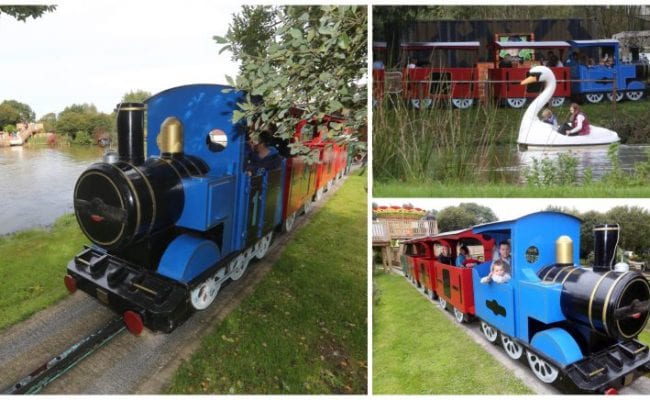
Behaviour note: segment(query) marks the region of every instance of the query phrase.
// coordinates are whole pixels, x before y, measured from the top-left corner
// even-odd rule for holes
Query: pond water
[[[61,215],[73,211],[73,190],[77,178],[89,165],[101,159],[104,150],[94,146],[76,146],[51,148],[46,146],[24,146],[22,147],[8,147],[0,148],[0,198],[2,205],[0,209],[0,235],[35,227],[50,225]]]
[[[590,167],[594,181],[600,178],[606,173],[612,170],[612,164],[608,156],[608,147],[560,148],[556,149],[525,151],[519,151],[510,146],[504,146],[496,149],[496,157],[504,162],[501,166],[492,171],[486,171],[498,179],[513,182],[523,182],[522,171],[525,167],[532,167],[535,159],[539,161],[546,158],[553,160],[557,159],[560,154],[569,154],[577,159],[577,173],[579,180],[583,175],[584,171]],[[635,163],[648,161],[647,151],[650,145],[619,145],[618,156],[621,168],[625,171],[633,171]]]

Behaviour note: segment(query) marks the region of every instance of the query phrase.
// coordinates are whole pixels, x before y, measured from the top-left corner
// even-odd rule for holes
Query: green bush
[[[93,142],[92,138],[89,133],[88,133],[84,131],[77,131],[74,137],[72,142],[75,144],[82,145],[88,145],[93,144]]]
[[[3,127],[3,131],[9,133],[16,132],[17,130],[16,126],[12,124],[8,124]]]

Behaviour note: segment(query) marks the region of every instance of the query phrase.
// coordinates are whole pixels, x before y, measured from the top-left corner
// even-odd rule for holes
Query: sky
[[[543,198],[521,199],[493,198],[460,199],[448,198],[436,198],[432,199],[420,198],[376,198],[372,200],[379,205],[395,205],[400,206],[405,203],[410,203],[417,207],[428,210],[433,209],[440,210],[445,207],[456,206],[462,202],[471,202],[488,207],[493,210],[499,220],[511,220],[530,213],[545,210],[549,205],[575,208],[582,212],[593,210],[603,212],[617,206],[638,206],[650,211],[650,199],[619,199],[611,198],[607,199],[597,198],[575,199],[549,199]]]
[[[27,104],[35,111],[37,119],[50,112],[60,113],[68,105],[93,102],[101,112],[110,113],[125,93],[137,89],[156,93],[169,88],[190,83],[226,83],[225,75],[236,76],[238,65],[231,60],[231,53],[218,54],[220,48],[211,37],[225,35],[233,13],[239,13],[242,2],[190,0],[173,2],[97,0],[83,2],[59,0],[57,9],[38,18],[21,22],[5,15],[0,17],[0,41],[2,48],[0,67],[0,101],[11,99]]]

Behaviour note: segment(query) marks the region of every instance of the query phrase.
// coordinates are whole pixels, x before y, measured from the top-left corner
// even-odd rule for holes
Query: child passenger
[[[485,284],[490,283],[488,282],[493,281],[496,283],[506,283],[511,279],[511,275],[506,271],[506,265],[504,261],[500,259],[496,259],[493,263],[491,267],[491,272],[485,277],[481,278],[480,283]]]
[[[549,108],[545,108],[542,112],[542,122],[544,122],[550,124],[555,128],[553,129],[557,129],[558,125],[557,119],[553,113]]]

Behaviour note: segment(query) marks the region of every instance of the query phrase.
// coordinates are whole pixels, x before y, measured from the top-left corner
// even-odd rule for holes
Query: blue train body
[[[595,262],[593,267],[579,266],[581,220],[568,214],[547,211],[530,214],[514,220],[494,222],[473,227],[471,232],[486,243],[508,244],[511,250],[511,262],[505,267],[512,277],[506,282],[480,281],[489,274],[496,255],[473,267],[470,275],[467,268],[443,265],[436,254],[407,253],[405,263],[410,256],[429,265],[428,276],[437,278],[429,283],[433,298],[445,298],[440,304],[445,308],[452,306],[458,323],[474,317],[479,318],[482,333],[492,343],[500,341],[508,355],[514,359],[526,358],[534,374],[545,383],[555,383],[563,374],[581,390],[592,392],[603,392],[630,382],[636,377],[650,370],[650,348],[636,339],[646,325],[650,314],[650,285],[643,275],[635,271],[614,270],[613,266],[619,229],[617,225],[600,225],[595,227]],[[448,235],[454,245],[450,253],[457,254],[457,248],[470,243],[456,240],[456,231],[436,235],[435,239],[443,243]],[[456,279],[454,290],[461,292],[454,296],[446,294],[440,269]],[[430,243],[430,237],[410,241]],[[473,297],[473,305],[466,303]]]
[[[94,244],[69,263],[66,284],[70,290],[82,289],[120,313],[131,312],[136,318],[134,332],[146,326],[155,331],[171,331],[188,317],[194,309],[204,309],[211,303],[226,280],[240,278],[253,258],[262,258],[268,249],[274,232],[282,226],[285,193],[289,193],[286,160],[282,160],[278,169],[247,173],[248,139],[243,123],[232,124],[232,116],[244,94],[224,86],[207,84],[182,86],[161,92],[146,101],[148,135],[144,138],[144,104],[135,103],[118,105],[119,159],[93,164],[80,177],[75,188],[75,212],[81,228]],[[143,145],[148,153],[145,159]]]
[[[240,251],[260,239],[281,223],[282,191],[285,169],[284,161],[280,171],[267,172],[260,176],[247,176],[244,166],[246,139],[245,129],[240,125],[232,125],[232,112],[242,100],[242,93],[220,85],[191,85],[166,90],[147,100],[149,127],[158,127],[171,115],[176,116],[183,126],[184,131],[193,133],[185,136],[184,152],[204,160],[210,169],[204,176],[191,176],[182,180],[185,197],[185,204],[177,226],[205,233],[222,223],[223,235],[221,249],[211,240],[201,240],[187,234],[180,236],[171,244],[161,260],[159,273],[182,282],[189,282],[231,253]],[[226,137],[224,149],[217,152],[211,151],[208,145],[210,131],[220,129]],[[151,157],[160,157],[160,150],[154,134],[147,137],[147,154]]]
[[[605,95],[610,100],[621,101],[625,95],[631,100],[638,100],[643,96],[646,86],[637,76],[636,66],[631,64],[622,64],[620,57],[620,46],[618,40],[607,39],[603,40],[575,40],[569,41],[573,52],[583,54],[583,60],[571,60],[570,64],[571,68],[572,92],[575,96],[580,96],[589,102],[596,103],[602,101]],[[606,54],[608,59],[602,64],[598,63]],[[590,59],[594,63],[583,62]],[[616,98],[611,94],[616,90]]]

